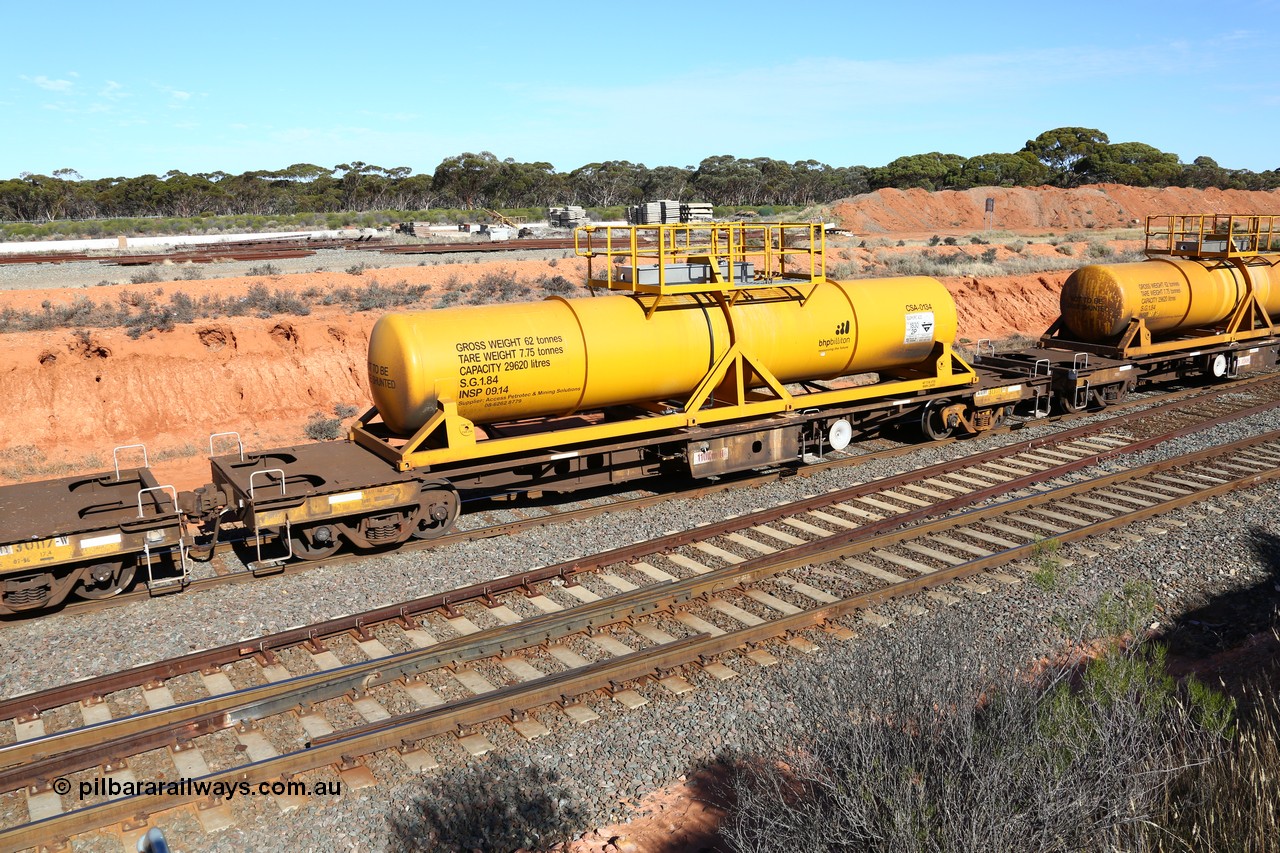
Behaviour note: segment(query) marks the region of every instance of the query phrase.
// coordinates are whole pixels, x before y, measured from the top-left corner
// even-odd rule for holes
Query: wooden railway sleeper
[[[120,823],[122,831],[131,833],[148,827],[150,815],[145,812],[139,812]]]

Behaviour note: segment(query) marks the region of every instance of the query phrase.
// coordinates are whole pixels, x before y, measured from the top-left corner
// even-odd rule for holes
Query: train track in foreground
[[[1068,542],[1099,535],[1202,500],[1280,477],[1279,431],[1146,465],[1090,476],[1100,462],[1122,458],[1169,439],[1163,434],[1122,448],[1095,441],[1081,446],[1097,451],[1074,458],[1038,450],[1002,456],[1002,481],[962,494],[964,478],[937,476],[920,482],[951,497],[916,507],[908,500],[889,507],[873,483],[845,489],[619,549],[559,567],[547,578],[462,609],[439,597],[363,615],[341,635],[325,634],[334,624],[299,629],[292,647],[261,645],[253,673],[191,668],[192,656],[156,665],[197,677],[206,695],[178,703],[174,696],[190,687],[157,678],[139,688],[146,709],[118,716],[100,692],[109,682],[91,680],[4,703],[6,715],[29,703],[77,702],[82,724],[46,734],[38,715],[17,720],[15,742],[0,748],[0,786],[8,813],[23,811],[27,821],[0,831],[0,849],[19,849],[191,804],[202,798],[188,791],[103,800],[64,812],[71,800],[49,786],[58,780],[77,785],[89,779],[187,778],[236,783],[279,779],[331,767],[352,788],[374,783],[373,773],[361,757],[391,748],[407,769],[430,769],[443,748],[485,752],[493,746],[477,727],[502,718],[527,739],[549,731],[537,717],[559,713],[580,724],[597,716],[583,696],[633,707],[647,701],[638,682],[656,681],[655,691],[685,693],[695,670],[719,680],[736,674],[720,657],[733,654],[762,666],[777,661],[764,644],[781,640],[804,651],[816,646],[797,633],[820,625],[846,640],[853,633],[833,621],[856,613],[871,626],[887,621],[871,608],[895,598],[923,594],[944,605],[991,591],[985,581],[1016,583],[1018,578],[993,570],[1035,555],[1047,538]],[[206,803],[196,813],[207,830],[230,820],[228,804]]]
[[[411,553],[464,542],[518,533],[535,528],[594,517],[606,513],[642,509],[671,500],[698,498],[729,490],[756,487],[792,476],[810,477],[816,473],[909,455],[925,447],[939,447],[967,439],[953,437],[924,445],[908,444],[867,453],[822,460],[796,469],[781,469],[730,478],[718,482],[695,484],[687,488],[590,502],[573,501],[558,507],[528,507],[514,510],[498,508],[475,513],[483,521],[476,527],[460,530],[432,540],[416,540],[399,545],[398,552]],[[1280,401],[1280,374],[1267,374],[1213,386],[1183,389],[1158,399],[1133,399],[1100,411],[1057,415],[1034,423],[1066,423],[1110,413],[1110,419],[1068,429],[1062,432],[1016,445],[1011,449],[1042,447],[1116,429],[1131,428],[1148,419],[1158,426],[1167,418],[1177,418],[1188,424],[1222,422],[1261,411],[1258,401],[1232,398],[1243,393],[1256,393],[1264,406],[1269,401]],[[78,615],[114,608],[154,597],[144,585],[140,585],[108,599],[69,601],[54,613],[61,615]],[[185,595],[263,578],[242,565],[227,567],[224,562],[218,570],[190,580],[183,591]],[[322,560],[290,563],[271,571],[268,576],[292,575],[318,567],[356,564],[370,555],[346,551]],[[945,472],[949,466],[980,463],[995,460],[1012,448],[1005,446],[975,453],[961,460],[931,467],[932,471]],[[1016,425],[996,429],[993,434],[1007,434],[1020,427]],[[20,616],[0,621],[16,622],[29,617]]]

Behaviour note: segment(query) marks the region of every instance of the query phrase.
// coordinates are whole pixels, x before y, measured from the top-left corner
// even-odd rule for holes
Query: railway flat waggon
[[[0,488],[0,613],[47,609],[72,596],[89,600],[111,597],[130,585],[139,574],[155,592],[179,590],[188,573],[188,536],[174,487],[158,484],[145,460],[145,448],[117,448],[115,470]],[[120,468],[121,452],[142,451],[144,466]]]

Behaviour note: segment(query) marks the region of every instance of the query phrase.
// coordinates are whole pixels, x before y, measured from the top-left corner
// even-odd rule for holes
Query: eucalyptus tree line
[[[570,202],[592,207],[609,207],[660,198],[706,201],[723,206],[810,205],[884,188],[940,190],[992,186],[1073,186],[1105,182],[1154,187],[1174,186],[1264,189],[1280,188],[1280,169],[1258,172],[1223,167],[1206,155],[1184,165],[1178,156],[1139,142],[1112,143],[1102,130],[1064,126],[1044,132],[1013,153],[996,152],[969,157],[938,152],[902,156],[880,167],[834,166],[811,159],[791,162],[764,157],[740,158],[730,154],[708,156],[695,166],[649,166],[624,160],[595,161],[563,173],[546,162],[520,162],[488,152],[466,152],[444,158],[431,174],[355,161],[328,167],[303,162],[278,170],[257,170],[234,175],[219,171],[190,174],[174,169],[162,175],[85,179],[72,169],[59,169],[51,175],[24,173],[0,183],[0,221],[33,221],[133,216],[267,215],[445,208],[533,208]]]

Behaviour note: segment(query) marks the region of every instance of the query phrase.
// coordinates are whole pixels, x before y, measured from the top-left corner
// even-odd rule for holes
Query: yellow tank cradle
[[[1225,259],[1254,256],[1263,253],[1280,251],[1280,215],[1213,214],[1165,214],[1147,216],[1145,231],[1145,252],[1149,257],[1163,255],[1200,259]]]
[[[408,439],[386,434],[376,407],[365,412],[351,428],[350,439],[392,463],[397,470],[428,469],[437,465],[523,453],[545,452],[549,461],[577,454],[577,450],[564,450],[590,442],[623,439],[699,426],[710,426],[750,418],[784,418],[801,409],[862,402],[876,399],[908,401],[914,396],[948,388],[960,388],[978,383],[976,371],[955,353],[948,342],[938,341],[922,364],[886,373],[878,383],[794,395],[735,344],[716,364],[681,408],[653,406],[645,417],[539,433],[478,440],[474,423],[458,414],[457,400],[443,396],[437,400],[437,411]],[[766,387],[752,390],[745,386],[745,374],[752,369],[762,373]]]
[[[588,260],[588,286],[595,288],[661,296],[703,293],[722,293],[735,302],[741,292],[756,288],[818,284],[826,280],[825,257],[825,231],[819,223],[728,223],[677,223],[656,225],[586,226],[575,229],[575,254]]]

